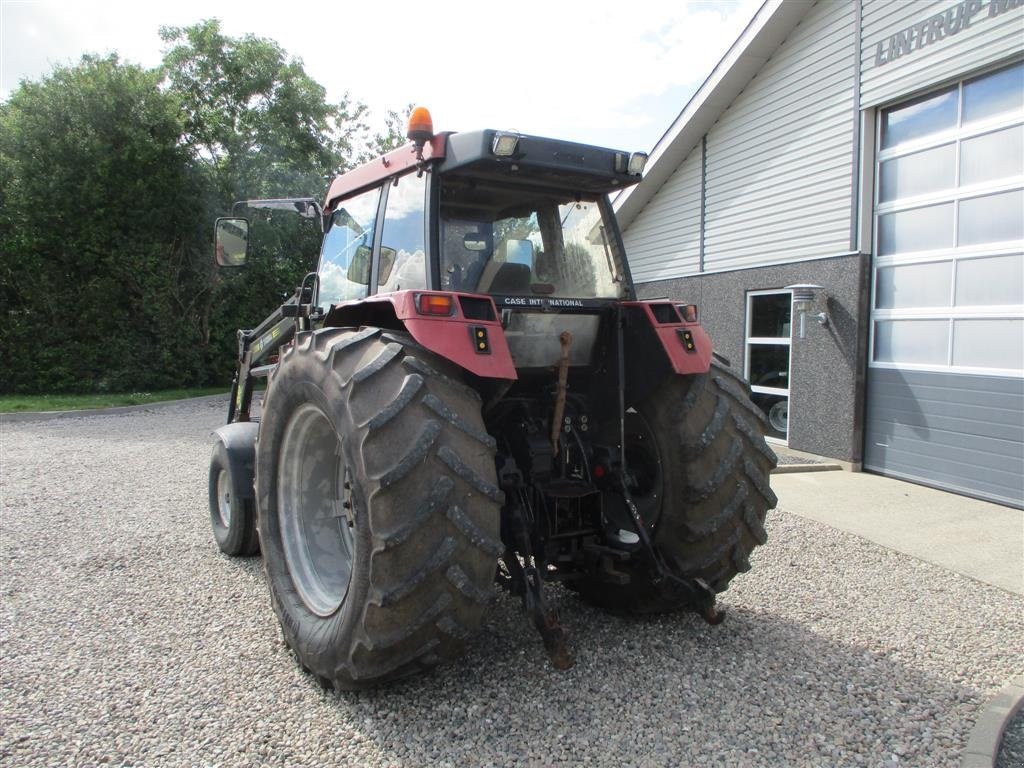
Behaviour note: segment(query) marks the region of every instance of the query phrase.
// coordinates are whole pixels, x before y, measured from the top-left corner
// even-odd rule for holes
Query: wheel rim
[[[221,524],[226,528],[230,527],[231,519],[231,485],[229,472],[225,469],[221,469],[218,475],[217,486],[217,506],[218,516]]]
[[[629,489],[649,528],[653,528],[659,516],[662,491],[661,459],[654,433],[646,419],[638,413],[627,414],[626,431],[626,462],[633,479]]]
[[[786,433],[788,426],[788,402],[784,401],[777,401],[769,410],[768,416],[770,424],[776,431]]]
[[[344,504],[349,503],[342,476],[341,446],[335,431],[322,411],[313,404],[305,404],[295,411],[285,429],[278,464],[278,518],[285,557],[292,581],[301,599],[312,613],[324,617],[332,614],[344,603],[352,569],[353,538]]]
[[[631,477],[629,485],[630,493],[648,529],[653,530],[659,518],[663,487],[660,452],[653,431],[645,418],[632,408],[626,413],[625,436],[626,460]],[[606,491],[605,514],[615,528],[630,533],[635,531],[635,525],[619,492]],[[606,441],[618,443],[618,423],[610,425],[611,432],[604,432]]]

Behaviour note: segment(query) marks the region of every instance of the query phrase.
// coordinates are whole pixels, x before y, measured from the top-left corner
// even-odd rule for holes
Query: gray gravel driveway
[[[367,694],[327,693],[299,669],[279,637],[258,559],[232,560],[218,554],[208,527],[206,490],[211,430],[221,423],[224,405],[205,401],[142,412],[0,425],[0,764],[23,766],[78,765],[484,766],[527,765],[867,765],[956,766],[976,717],[987,699],[1021,668],[1024,657],[1024,599],[779,510],[769,515],[770,540],[721,600],[729,615],[724,624],[711,628],[691,614],[640,621],[602,615],[561,591],[554,596],[579,658],[574,670],[552,672],[517,602],[503,595],[464,662]]]

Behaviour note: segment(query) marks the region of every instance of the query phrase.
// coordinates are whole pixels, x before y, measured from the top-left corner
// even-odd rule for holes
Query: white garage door
[[[1016,63],[879,112],[872,315],[867,401],[865,468],[1017,506],[1024,506],[1024,63]]]

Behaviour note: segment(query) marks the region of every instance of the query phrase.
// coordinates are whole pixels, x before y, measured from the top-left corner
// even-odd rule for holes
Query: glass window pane
[[[751,297],[751,328],[750,337],[791,337],[791,294],[787,292],[778,294],[758,295]]]
[[[952,272],[950,261],[879,268],[877,272],[876,295],[876,308],[883,309],[931,307],[949,307],[951,278]]]
[[[426,287],[426,269],[424,243],[425,176],[413,173],[399,178],[397,185],[389,187],[385,217],[381,240],[381,254],[378,280],[379,290],[383,292]]]
[[[956,292],[956,305],[961,306],[990,305],[1013,305],[1024,304],[1024,254],[997,257],[960,260],[957,265]]]
[[[789,389],[789,366],[790,346],[775,344],[749,344],[750,356],[749,381],[751,385],[784,389]]]
[[[362,297],[367,295],[370,276],[370,260],[380,191],[378,187],[356,197],[342,202],[331,218],[331,224],[324,237],[319,272],[320,280],[319,305],[324,306]]]
[[[948,203],[879,216],[879,255],[887,255],[951,247],[953,243],[953,204]]]
[[[958,245],[969,245],[1010,241],[1024,239],[1024,189],[964,200],[960,202]]]
[[[875,322],[874,351],[874,360],[878,362],[929,364],[947,365],[949,320],[893,320]]]
[[[911,103],[885,111],[882,118],[882,149],[884,149],[943,130],[955,127],[957,118],[958,89],[954,87]]]
[[[955,187],[955,144],[948,144],[936,148],[881,162],[879,201],[885,202],[897,199]]]
[[[960,185],[962,186],[1021,175],[1024,171],[1024,124],[1003,130],[971,138],[963,141],[961,147]]]
[[[1024,108],[1024,62],[1005,69],[964,83],[963,124]]]
[[[1024,319],[956,320],[954,326],[953,365],[983,367],[1020,370],[1024,367]]]

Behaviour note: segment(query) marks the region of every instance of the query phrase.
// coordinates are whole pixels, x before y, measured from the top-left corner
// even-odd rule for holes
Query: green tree
[[[224,205],[243,197],[314,194],[322,191],[323,176],[338,167],[346,167],[366,129],[366,106],[345,94],[338,104],[327,103],[325,89],[306,74],[301,61],[291,57],[274,41],[249,35],[237,39],[222,34],[219,21],[210,19],[188,27],[162,27],[159,34],[167,45],[162,68],[168,88],[182,100],[185,117],[184,143],[211,172]]]
[[[206,183],[208,205],[203,226],[211,233],[214,217],[229,214],[235,201],[251,198],[297,196],[322,197],[327,177],[340,168],[347,168],[367,137],[366,106],[345,94],[338,104],[327,103],[325,89],[307,75],[300,61],[290,57],[276,42],[250,35],[235,39],[222,33],[218,20],[207,20],[185,28],[164,27],[159,34],[167,45],[162,68],[166,88],[182,102],[185,119],[183,139]],[[209,279],[213,290],[203,294],[204,342],[210,344],[211,362],[226,374],[231,368],[223,364],[236,348],[235,332],[238,327],[253,327],[269,313],[315,264],[320,233],[295,217],[276,213],[271,223],[261,219],[253,231],[254,254],[245,270],[224,270]],[[206,237],[207,261],[213,248]]]
[[[120,62],[116,57],[85,57],[78,66],[62,67],[37,82],[24,82],[0,108],[0,317],[0,391],[35,392],[138,389],[227,382],[232,371],[236,328],[256,325],[315,264],[320,232],[307,221],[282,216],[254,221],[255,253],[244,271],[213,270],[211,234],[215,217],[231,213],[234,200],[263,197],[323,195],[326,176],[367,154],[386,151],[403,142],[402,118],[390,111],[383,133],[370,134],[364,105],[345,95],[340,103],[328,104],[324,89],[273,41],[253,37],[233,38],[222,34],[218,21],[204,21],[192,26],[160,30],[167,47],[163,64],[154,72]]]
[[[203,378],[187,320],[192,271],[187,254],[193,245],[201,192],[180,139],[183,130],[178,99],[158,89],[159,75],[110,58],[85,57],[78,66],[58,68],[41,82],[23,82],[0,111],[0,255],[4,322],[0,325],[1,389],[5,391],[56,391],[174,386]]]
[[[367,140],[365,149],[359,155],[359,162],[367,162],[379,156],[392,151],[409,142],[406,136],[408,119],[415,105],[409,103],[403,111],[387,110],[385,117],[385,123],[383,132],[377,132]]]

